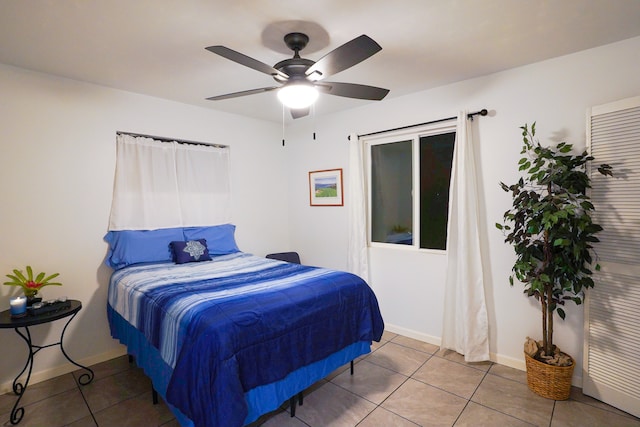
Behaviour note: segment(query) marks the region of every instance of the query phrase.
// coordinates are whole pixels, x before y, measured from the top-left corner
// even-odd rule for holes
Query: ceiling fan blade
[[[260,61],[228,48],[224,46],[217,45],[207,47],[206,50],[219,55],[240,64],[266,74],[273,76],[277,76],[283,79],[288,79],[289,76],[282,72]]]
[[[271,91],[279,88],[279,86],[275,86],[271,87],[268,87],[256,89],[237,92],[206,98],[208,100],[212,100],[214,101],[227,99],[245,96],[259,93]]]
[[[370,100],[381,100],[389,93],[388,89],[371,86],[350,83],[328,82],[323,82],[314,84],[318,89],[327,94],[351,98]]]
[[[312,80],[319,80],[347,69],[357,64],[373,55],[382,49],[374,40],[365,35],[361,35],[337,48],[326,55],[319,60],[306,71],[306,75]]]
[[[306,107],[308,108],[292,109],[290,111],[293,118],[294,119],[295,119],[303,117],[309,115],[310,111],[310,107]]]

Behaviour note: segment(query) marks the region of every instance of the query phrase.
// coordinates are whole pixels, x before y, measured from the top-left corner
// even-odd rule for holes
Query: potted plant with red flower
[[[41,288],[45,286],[55,285],[56,286],[62,286],[62,283],[55,282],[51,282],[51,280],[59,276],[59,273],[55,273],[48,276],[43,272],[39,273],[38,275],[34,276],[31,266],[26,266],[26,275],[20,270],[16,269],[12,270],[14,274],[7,274],[6,276],[12,280],[4,283],[4,285],[13,286],[18,286],[22,288],[24,294],[27,298],[28,304],[29,305],[37,300],[37,295]]]

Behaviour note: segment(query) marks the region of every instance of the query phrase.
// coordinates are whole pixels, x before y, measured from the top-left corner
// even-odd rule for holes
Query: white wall
[[[0,85],[2,92],[0,109],[0,276],[31,264],[37,271],[59,272],[63,287],[45,287],[42,293],[46,299],[63,295],[83,301],[83,308],[66,331],[65,348],[73,358],[90,364],[123,353],[123,348],[110,337],[106,317],[106,291],[111,270],[103,264],[107,248],[102,239],[107,230],[115,164],[115,131],[126,131],[198,141],[231,145],[231,163],[233,202],[232,216],[237,228],[236,236],[240,249],[260,255],[288,248],[287,192],[275,191],[286,185],[285,154],[280,143],[281,127],[275,124],[223,113],[0,65]],[[11,329],[0,330],[1,350],[0,393],[8,390],[9,383],[22,367],[26,357],[26,345]],[[72,369],[54,348],[41,351],[36,357],[34,372],[36,381]],[[57,341],[64,321],[32,328],[35,341],[41,344]],[[19,289],[0,285],[0,310],[8,309],[9,296],[19,293]]]
[[[490,326],[490,347],[494,360],[524,369],[522,345],[526,336],[540,338],[540,315],[535,300],[524,297],[521,286],[509,287],[508,278],[515,258],[511,247],[503,243],[504,237],[494,226],[510,206],[510,197],[499,188],[498,182],[514,183],[518,178],[517,167],[521,145],[520,125],[536,121],[540,141],[546,144],[563,139],[581,149],[585,147],[585,115],[588,107],[640,94],[640,37],[602,47],[398,98],[393,98],[329,116],[299,120],[287,129],[290,172],[290,221],[291,247],[299,251],[306,262],[341,269],[346,269],[347,204],[351,201],[349,188],[345,188],[345,207],[309,207],[307,171],[331,168],[345,168],[345,185],[348,174],[347,136],[351,131],[362,134],[456,115],[461,108],[471,111],[488,108],[491,116],[476,119],[479,166],[478,184],[482,195],[481,204],[484,226],[482,230],[487,281],[486,289]],[[385,321],[389,329],[438,344],[441,335],[443,294],[446,257],[439,254],[371,248],[371,284],[379,298]],[[574,383],[581,384],[583,307],[568,306],[566,322],[556,322],[555,343],[578,360]],[[317,142],[310,137],[315,130],[318,136]],[[389,79],[401,78],[390,73]]]

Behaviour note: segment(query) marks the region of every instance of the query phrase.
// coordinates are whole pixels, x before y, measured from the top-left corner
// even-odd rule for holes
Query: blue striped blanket
[[[243,396],[249,390],[281,380],[295,370],[321,360],[356,342],[380,340],[384,327],[375,295],[364,281],[353,274],[271,260],[241,252],[217,257],[211,261],[176,265],[171,263],[133,265],[114,272],[111,279],[108,298],[109,306],[145,336],[149,343],[157,349],[165,363],[173,369],[166,395],[167,401],[193,421],[195,426],[241,426],[247,414],[247,406]]]

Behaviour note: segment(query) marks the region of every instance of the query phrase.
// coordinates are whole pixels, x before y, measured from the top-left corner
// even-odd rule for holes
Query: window
[[[229,147],[183,142],[119,133],[116,137],[116,167],[109,230],[139,230],[187,226],[200,226],[222,224],[229,221],[231,209],[230,198]]]
[[[376,243],[404,245],[426,249],[445,250],[449,199],[449,192],[455,137],[455,123],[448,125],[439,124],[415,129],[409,133],[366,140],[369,164],[369,195],[370,241]]]

